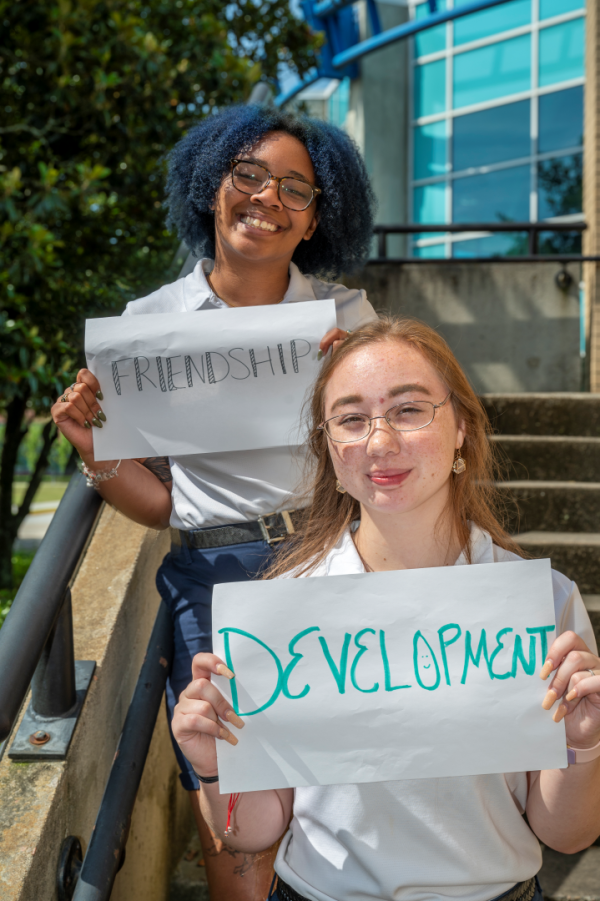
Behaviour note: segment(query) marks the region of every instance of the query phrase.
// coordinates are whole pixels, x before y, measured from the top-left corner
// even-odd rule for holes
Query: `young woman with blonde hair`
[[[242,794],[235,809],[235,829],[227,840],[232,847],[256,852],[283,836],[275,867],[279,879],[275,896],[283,901],[370,901],[375,898],[391,901],[491,901],[543,901],[536,875],[541,865],[540,841],[567,854],[587,847],[600,833],[600,663],[590,623],[576,585],[560,573],[552,572],[557,631],[542,670],[542,677],[554,674],[543,703],[558,722],[564,718],[568,744],[577,751],[568,769],[348,785],[330,785]],[[365,325],[349,336],[323,367],[312,396],[309,413],[314,480],[305,528],[292,540],[269,574],[278,578],[325,577],[335,574],[507,562],[520,559],[518,547],[498,520],[487,416],[450,349],[435,331],[414,320],[387,319]],[[199,654],[194,661],[194,679],[180,697],[173,721],[173,733],[201,780],[200,805],[215,832],[224,833],[229,797],[219,794],[215,738],[231,740],[231,707],[210,680],[222,662],[212,654]]]

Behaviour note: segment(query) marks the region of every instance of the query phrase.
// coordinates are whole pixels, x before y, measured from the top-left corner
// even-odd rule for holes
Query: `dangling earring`
[[[466,461],[462,457],[461,453],[461,449],[456,449],[454,462],[452,467],[452,471],[457,475],[462,473],[466,470],[467,466]]]
[[[336,490],[341,494],[345,494],[347,490],[343,487],[338,479],[336,479]]]

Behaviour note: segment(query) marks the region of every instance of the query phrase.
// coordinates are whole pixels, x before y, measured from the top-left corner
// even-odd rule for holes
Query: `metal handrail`
[[[67,590],[95,524],[102,502],[97,492],[88,489],[83,476],[77,472],[72,478],[22,583],[0,632],[0,741],[7,738],[16,719],[47,641],[60,614]]]
[[[541,232],[584,232],[588,226],[582,220],[572,222],[565,221],[470,223],[458,223],[438,224],[416,223],[385,225],[375,225],[374,232],[378,237],[378,256],[369,260],[369,263],[385,262],[428,264],[502,262],[510,263],[521,262],[551,262],[556,263],[579,262],[600,262],[600,256],[562,253],[550,254],[538,254],[538,237]],[[527,232],[529,253],[525,255],[512,255],[480,257],[411,257],[389,258],[387,254],[387,234],[461,233],[502,233]]]
[[[161,602],[135,690],[128,712],[86,854],[73,882],[75,890],[72,901],[108,901],[118,872],[122,863],[129,832],[132,812],[143,771],[173,655],[173,626],[168,608]]]

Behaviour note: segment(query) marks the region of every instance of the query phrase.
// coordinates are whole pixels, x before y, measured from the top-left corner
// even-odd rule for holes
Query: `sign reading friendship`
[[[94,455],[97,460],[244,450],[302,444],[299,415],[306,393],[316,377],[320,364],[317,358],[321,338],[337,324],[334,299],[272,306],[258,306],[194,313],[156,314],[87,320],[85,344],[88,367],[98,379],[104,395],[103,409],[108,419],[102,430],[94,430]]]

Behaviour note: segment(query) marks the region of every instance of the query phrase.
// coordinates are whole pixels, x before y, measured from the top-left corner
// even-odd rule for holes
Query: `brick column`
[[[584,162],[583,209],[588,228],[584,235],[583,247],[585,254],[600,255],[600,11],[598,0],[588,0],[586,30],[586,76],[584,122]],[[592,392],[600,392],[600,263],[588,263],[583,266],[590,344],[590,383]]]

